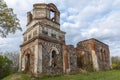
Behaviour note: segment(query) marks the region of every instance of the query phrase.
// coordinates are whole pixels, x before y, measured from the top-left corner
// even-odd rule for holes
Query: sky
[[[22,32],[18,31],[13,35],[14,34],[10,34],[6,37],[8,38],[0,38],[0,51],[3,52],[12,52],[16,51],[19,52],[20,50],[19,46],[22,44],[23,40],[22,35],[23,33],[26,29],[26,14],[28,11],[32,11],[33,7],[33,4],[38,3],[54,3],[58,8],[61,14],[60,15],[60,26],[61,30],[66,32],[66,43],[75,45],[80,41],[92,38],[95,38],[109,45],[111,56],[120,56],[120,0],[5,0],[9,8],[13,8],[14,9],[14,13],[18,15],[17,16],[20,21],[21,26],[23,30]]]

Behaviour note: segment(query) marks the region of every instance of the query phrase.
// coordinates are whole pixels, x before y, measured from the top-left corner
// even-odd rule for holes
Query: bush
[[[9,75],[12,71],[12,61],[10,60],[5,56],[0,55],[0,79],[4,78],[4,77]]]
[[[120,57],[116,56],[114,57],[112,57],[112,68],[115,69],[116,69],[120,70]]]
[[[114,63],[113,62],[112,67],[113,69],[117,69],[120,70],[120,64]]]

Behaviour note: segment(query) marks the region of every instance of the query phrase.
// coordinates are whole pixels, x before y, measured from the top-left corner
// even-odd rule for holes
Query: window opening
[[[52,66],[55,67],[56,65],[56,60],[57,54],[56,56],[56,51],[53,50],[52,53]]]
[[[55,21],[55,12],[54,11],[50,11],[50,19],[53,21]]]

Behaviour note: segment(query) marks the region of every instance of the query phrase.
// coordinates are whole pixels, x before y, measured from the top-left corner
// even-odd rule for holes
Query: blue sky
[[[57,6],[60,11],[61,15],[60,22],[61,20],[61,30],[65,31],[66,33],[66,43],[76,45],[77,42],[87,39],[91,38],[95,38],[109,45],[111,54],[113,56],[120,56],[120,0],[46,0],[46,2],[47,3],[53,3]],[[23,29],[23,31],[21,32],[17,31],[15,35],[11,34],[5,38],[0,38],[0,51],[19,51],[19,46],[22,42],[23,41],[22,37],[22,33],[26,30],[26,13],[29,11],[31,11],[34,3],[43,3],[45,0],[5,0],[5,1],[8,5],[8,7],[13,8],[15,13],[19,19],[21,24],[21,26]]]

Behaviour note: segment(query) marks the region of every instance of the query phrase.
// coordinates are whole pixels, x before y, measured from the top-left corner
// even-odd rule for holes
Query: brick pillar
[[[21,57],[21,52],[20,50],[19,59],[19,68],[18,70],[20,73],[22,65],[21,62],[22,64]]]
[[[42,45],[40,43],[39,47],[38,58],[38,69],[39,73],[42,73]]]
[[[37,69],[38,61],[38,45],[36,43],[35,47],[35,51],[34,60],[34,73],[37,73]]]
[[[69,71],[69,56],[67,52],[67,46],[65,45],[63,45],[63,72],[65,73],[69,73],[70,69]]]

